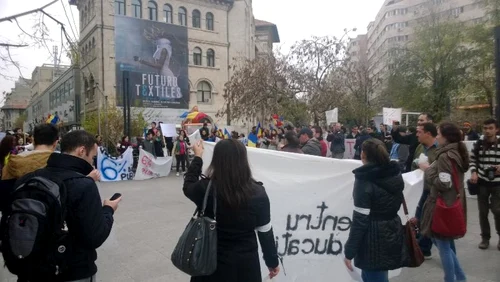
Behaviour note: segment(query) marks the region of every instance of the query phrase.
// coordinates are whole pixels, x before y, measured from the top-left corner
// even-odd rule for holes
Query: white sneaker
[[[179,171],[178,173],[177,171],[176,176],[179,177],[180,175]]]

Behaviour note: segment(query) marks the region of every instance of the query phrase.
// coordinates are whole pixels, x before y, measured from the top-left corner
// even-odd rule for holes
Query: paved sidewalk
[[[116,215],[113,231],[106,243],[99,249],[98,268],[98,281],[109,282],[174,282],[189,281],[189,277],[177,270],[170,262],[170,255],[180,233],[194,209],[194,205],[183,196],[182,189],[182,177],[178,178],[173,174],[167,178],[144,181],[128,181],[113,183],[99,183],[102,198],[108,198],[116,192],[122,193],[124,198]],[[488,251],[482,251],[477,248],[479,237],[479,226],[476,200],[469,199],[468,227],[469,231],[466,237],[457,241],[457,247],[460,260],[470,282],[500,282],[500,251],[496,250],[497,237],[492,240],[492,245]],[[443,275],[439,258],[434,248],[434,259],[425,262],[423,266],[417,269],[404,269],[401,275],[391,280],[397,282],[436,282],[443,281]],[[16,282],[15,278],[10,275],[7,270],[2,268],[0,272],[0,282]]]

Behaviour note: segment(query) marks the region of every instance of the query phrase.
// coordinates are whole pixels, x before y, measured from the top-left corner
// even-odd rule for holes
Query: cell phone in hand
[[[120,193],[116,193],[108,200],[113,201],[115,201],[116,200],[122,196]]]

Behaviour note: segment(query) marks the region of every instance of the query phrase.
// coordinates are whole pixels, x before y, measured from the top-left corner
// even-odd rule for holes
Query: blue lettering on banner
[[[104,148],[100,148],[100,152],[102,156],[102,158],[99,164],[99,168],[102,176],[105,180],[111,181],[122,180],[131,180],[134,178],[134,174],[132,166],[128,159],[124,159],[124,155],[114,158],[108,154]]]

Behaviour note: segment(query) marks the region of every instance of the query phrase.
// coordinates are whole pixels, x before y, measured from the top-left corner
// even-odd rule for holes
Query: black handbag
[[[204,215],[206,209],[208,197],[213,182],[210,180],[204,196],[203,205],[201,211],[197,208],[191,219],[180,238],[171,256],[172,263],[181,271],[191,276],[205,276],[213,274],[217,268],[217,232],[216,211],[217,205],[215,188],[213,192],[213,202],[214,220]]]

